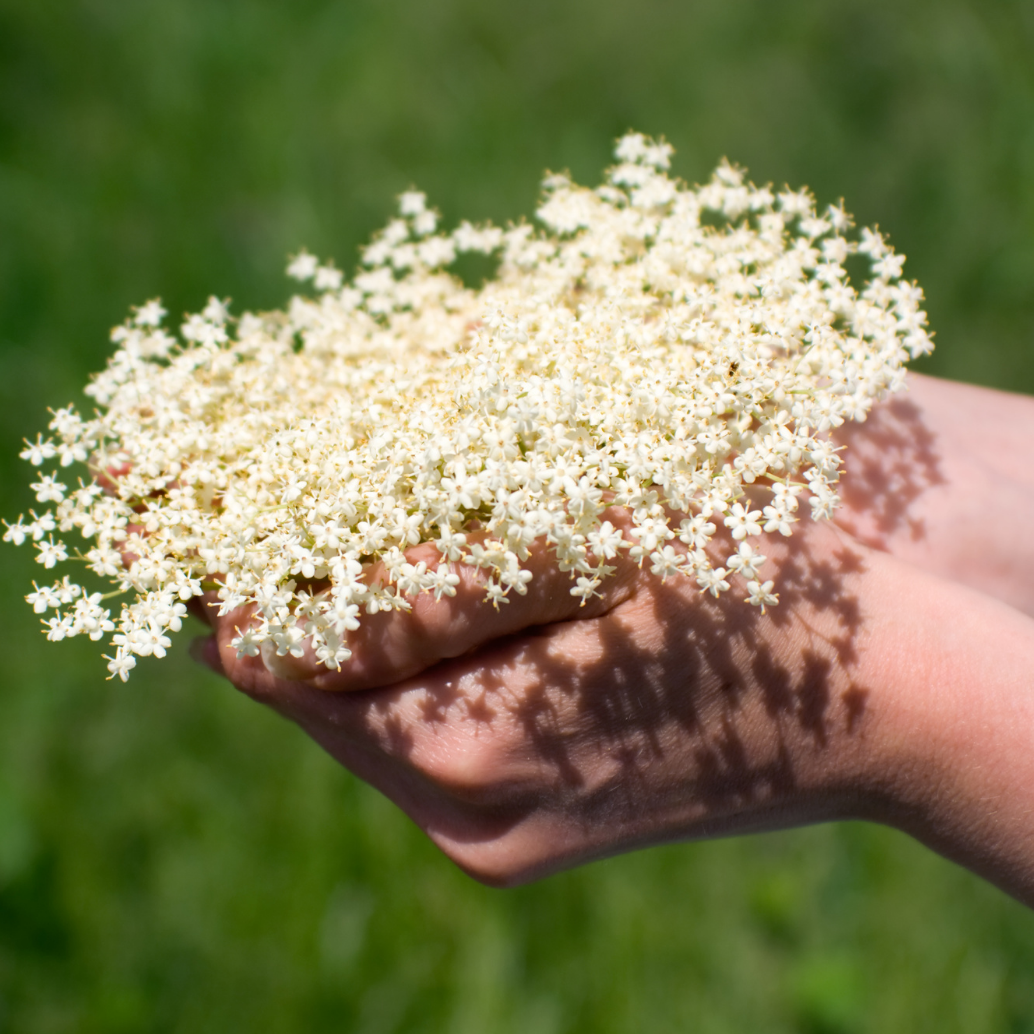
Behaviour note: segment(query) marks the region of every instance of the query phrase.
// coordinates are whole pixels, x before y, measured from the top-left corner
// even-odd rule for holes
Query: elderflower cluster
[[[110,672],[125,679],[139,656],[163,656],[191,598],[216,589],[222,614],[248,605],[254,613],[234,640],[239,653],[272,658],[309,650],[330,669],[349,660],[349,636],[365,614],[409,608],[416,594],[453,595],[463,563],[480,570],[488,600],[498,605],[527,590],[529,549],[544,543],[582,601],[594,595],[621,552],[661,577],[687,576],[715,597],[741,582],[748,603],[764,608],[778,600],[753,541],[764,532],[790,535],[802,512],[826,519],[837,504],[838,454],[827,433],[847,419],[862,420],[876,399],[903,387],[905,361],[931,350],[920,288],[901,279],[903,259],[872,229],[849,235],[852,219],[837,205],[818,212],[810,192],[755,187],[726,162],[703,187],[691,188],[668,176],[670,146],[633,133],[620,140],[603,186],[585,189],[561,174],[545,178],[540,228],[462,224],[444,233],[421,192],[403,193],[398,214],[367,246],[354,279],[303,251],[287,272],[314,289],[278,312],[233,316],[217,298],[171,333],[157,300],[140,307],[112,334],[117,351],[85,391],[97,406],[89,419],[70,407],[53,413],[51,437],[29,442],[21,455],[34,464],[89,465],[74,488],[57,469],[31,485],[43,509],[7,526],[6,541],[32,543],[44,570],[74,558],[115,587],[103,596],[65,578],[28,595],[50,638],[111,636]],[[476,291],[447,269],[464,251],[497,256],[498,273]],[[860,290],[850,283],[844,264],[852,254],[867,258],[871,276]],[[409,562],[406,548],[425,541],[437,545],[438,563]],[[736,552],[720,563],[718,528],[730,531]],[[608,506],[628,508],[624,531],[604,518]],[[72,531],[83,540],[75,549],[62,538]],[[117,617],[105,604],[122,593]]]

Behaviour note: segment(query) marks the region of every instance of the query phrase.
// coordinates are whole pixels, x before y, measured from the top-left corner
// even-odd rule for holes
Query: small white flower
[[[314,285],[316,289],[322,291],[339,289],[342,283],[343,277],[342,273],[334,267],[325,265],[319,267],[315,274]]]
[[[579,575],[576,579],[575,585],[570,590],[570,595],[581,599],[583,605],[590,599],[601,595],[598,590],[601,583],[599,578],[595,576],[585,575]]]
[[[749,579],[754,577],[767,558],[763,555],[756,553],[751,545],[742,541],[736,554],[731,555],[727,561],[728,569]]]
[[[762,583],[756,580],[752,580],[747,583],[749,595],[746,600],[749,604],[760,607],[763,615],[766,611],[766,606],[775,606],[778,602],[778,595],[772,592],[775,583],[771,580]]]
[[[716,526],[702,515],[698,515],[681,521],[679,539],[692,549],[705,548],[716,530]]]
[[[413,220],[413,224],[414,232],[420,236],[425,236],[434,233],[437,226],[437,214],[432,210],[426,210],[416,214]]]
[[[42,564],[46,569],[52,569],[58,563],[68,559],[67,549],[63,542],[56,542],[52,538],[35,543],[39,552],[36,558],[37,562]]]
[[[57,609],[60,605],[60,600],[52,588],[48,586],[41,588],[33,581],[34,592],[25,596],[26,601],[32,605],[35,614],[43,614],[50,608]]]
[[[293,258],[287,268],[287,275],[299,281],[305,281],[313,279],[316,275],[319,265],[318,259],[303,249],[298,255]]]
[[[666,545],[662,549],[652,553],[650,559],[652,560],[651,573],[660,577],[664,580],[680,572],[684,564],[684,557],[680,554],[670,545]]]
[[[418,216],[426,211],[426,194],[415,190],[411,190],[400,195],[399,200],[399,214],[405,217],[413,217]]]
[[[729,583],[725,579],[726,572],[724,568],[705,568],[698,570],[696,577],[697,582],[701,589],[716,597],[722,592],[729,589]]]
[[[765,506],[763,512],[765,520],[763,527],[764,532],[769,533],[776,531],[787,537],[792,534],[792,524],[796,522],[797,518],[791,515],[784,510],[773,506]]]
[[[236,649],[238,657],[253,657],[259,655],[264,638],[258,628],[248,628],[243,633],[239,632],[238,636],[231,640],[231,645]]]
[[[735,540],[740,540],[750,535],[759,535],[762,531],[758,518],[762,517],[762,512],[758,510],[749,510],[739,503],[734,503],[730,512],[724,520],[725,526],[731,530],[732,536]]]
[[[436,599],[440,599],[443,595],[451,597],[456,595],[456,587],[460,582],[460,577],[449,569],[448,564],[440,564],[434,572],[431,587]]]
[[[586,537],[586,541],[595,556],[601,559],[612,559],[617,556],[621,548],[624,548],[627,544],[623,538],[621,530],[614,527],[610,521],[604,521],[598,528],[590,532]]]
[[[56,475],[43,475],[38,482],[34,482],[29,486],[35,491],[37,502],[62,502],[68,487],[55,479]]]
[[[48,641],[61,641],[66,638],[74,636],[75,630],[72,617],[67,615],[59,615],[42,621]]]
[[[46,534],[55,530],[57,526],[53,516],[49,511],[39,516],[30,510],[30,516],[34,519],[24,528],[31,536],[34,542],[41,540]]]
[[[204,319],[214,324],[223,325],[229,318],[229,299],[221,300],[214,296],[211,296],[201,314]]]
[[[135,309],[133,321],[139,327],[159,327],[168,311],[162,306],[159,299],[153,299]]]
[[[48,459],[52,458],[57,455],[57,449],[52,441],[43,439],[39,434],[35,443],[31,443],[26,439],[26,449],[19,453],[20,458],[27,460],[35,466],[39,466]]]
[[[2,521],[7,529],[3,536],[3,541],[10,542],[15,545],[21,545],[30,534],[30,530],[23,523],[23,517],[19,516],[17,520],[13,525],[8,523],[6,520]]]
[[[136,657],[129,653],[124,653],[119,650],[113,658],[103,654],[104,659],[108,661],[107,670],[111,673],[109,679],[117,676],[124,682],[128,680],[129,672],[137,665]]]

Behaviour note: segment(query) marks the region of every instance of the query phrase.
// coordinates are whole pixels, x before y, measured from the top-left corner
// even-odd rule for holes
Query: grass
[[[0,475],[5,516],[31,506],[18,443],[44,426],[46,407],[66,404],[106,356],[108,330],[134,304],[160,293],[174,313],[199,307],[214,292],[242,307],[276,307],[285,299],[284,257],[302,244],[347,266],[403,188],[422,187],[448,218],[514,218],[533,209],[541,169],[567,167],[582,181],[596,182],[614,137],[629,127],[666,135],[677,146],[676,170],[690,181],[705,177],[722,154],[749,167],[755,180],[805,184],[888,231],[925,289],[938,344],[929,372],[1034,392],[1034,12],[1028,3],[900,0],[640,0],[527,0],[519,5],[480,0],[138,0],[0,0]],[[93,644],[46,645],[21,598],[35,572],[28,555],[0,549],[4,674],[0,688],[0,1032],[333,1031],[564,1032],[673,1031],[829,1034],[1034,1031],[1034,919],[1003,895],[889,830],[849,825],[640,852],[505,893],[483,889],[455,870],[384,799],[332,764],[296,731],[189,664],[184,654],[142,668],[128,685],[107,683]]]

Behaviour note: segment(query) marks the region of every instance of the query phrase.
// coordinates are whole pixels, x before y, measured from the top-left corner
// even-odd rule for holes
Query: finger
[[[216,619],[215,627],[224,665],[233,679],[247,685],[267,685],[262,669],[283,681],[305,681],[325,690],[350,691],[397,683],[445,659],[459,656],[491,640],[511,635],[531,627],[577,618],[590,618],[606,612],[632,595],[641,571],[624,554],[606,561],[615,569],[586,603],[570,592],[576,581],[570,572],[561,571],[553,553],[540,542],[522,566],[532,574],[523,594],[513,591],[497,606],[486,600],[486,574],[472,565],[456,564],[451,567],[459,579],[454,596],[437,599],[426,593],[409,599],[410,609],[362,616],[360,627],[348,636],[348,645],[353,653],[337,672],[319,664],[309,647],[301,657],[256,656],[228,659],[226,647],[251,620],[247,613],[238,612]],[[406,552],[410,563],[424,562],[433,567],[440,558],[435,544],[426,542]],[[615,526],[629,525],[625,511],[608,511],[607,516]],[[366,577],[371,584],[377,581],[382,570],[375,565]]]

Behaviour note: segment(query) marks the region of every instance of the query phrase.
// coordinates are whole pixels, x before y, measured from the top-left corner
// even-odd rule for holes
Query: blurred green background
[[[823,203],[843,197],[860,222],[884,227],[925,289],[939,349],[924,367],[938,374],[1034,392],[1034,3],[1002,0],[339,0],[0,0],[0,470],[4,516],[32,506],[18,444],[44,427],[47,407],[67,404],[108,353],[107,331],[131,305],[160,294],[177,315],[216,293],[243,307],[275,308],[286,298],[285,255],[303,245],[350,268],[358,246],[387,216],[399,191],[418,184],[448,218],[511,218],[532,211],[543,168],[565,168],[595,184],[616,136],[630,127],[669,137],[679,175],[698,181],[726,154],[760,181],[810,185]],[[1034,1032],[1034,916],[989,887],[889,830],[850,825],[647,851],[510,891],[489,891],[461,875],[377,794],[336,767],[295,730],[191,665],[184,654],[141,667],[128,685],[108,682],[93,643],[45,644],[23,596],[35,571],[28,552],[4,547],[0,705],[0,1032],[238,1031],[659,1032]]]

